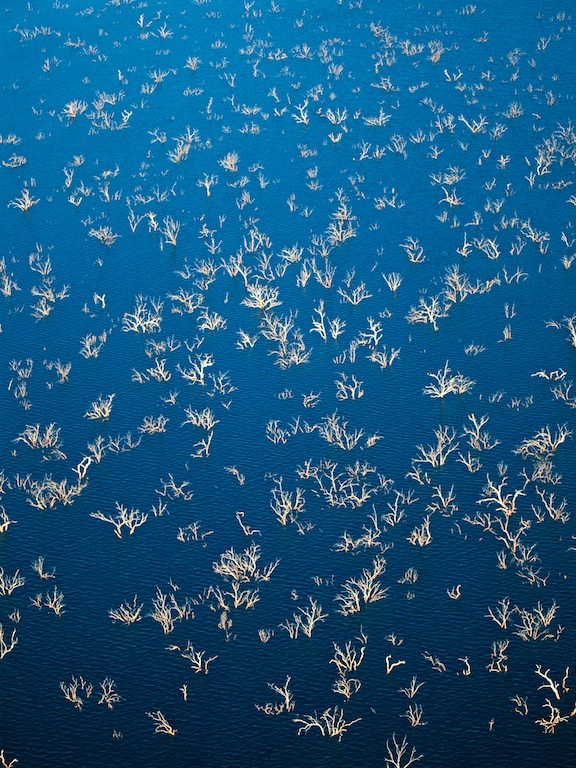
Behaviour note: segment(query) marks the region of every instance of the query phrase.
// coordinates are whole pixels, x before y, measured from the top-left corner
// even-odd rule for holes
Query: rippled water
[[[567,767],[574,764],[574,421],[575,348],[569,329],[575,313],[574,242],[573,20],[565,3],[473,4],[338,3],[120,2],[85,7],[61,3],[6,7],[2,12],[0,170],[3,293],[0,297],[0,393],[4,425],[0,438],[6,530],[0,534],[0,563],[6,580],[18,570],[26,582],[0,598],[0,620],[7,643],[15,628],[17,643],[0,661],[0,749],[20,766],[236,766],[381,766],[404,737],[423,767]],[[258,589],[259,601],[248,611],[215,594],[233,589],[214,569],[224,553],[260,546],[260,567],[279,561],[269,580],[241,584],[240,589]],[[510,525],[527,520],[523,555],[498,568],[498,511],[484,487],[503,483],[504,495],[521,491]],[[100,435],[105,448],[101,462],[92,461],[74,503],[38,509],[33,488],[68,480]],[[344,583],[373,568],[377,556],[387,561],[378,581],[386,596],[346,616],[340,611]],[[334,651],[350,642],[362,656],[349,701],[335,691]],[[168,634],[149,616],[157,590],[194,610]],[[140,296],[162,301],[157,332],[132,333],[126,325]],[[309,715],[339,712],[350,726],[341,739],[298,731]],[[433,399],[422,391],[449,361],[450,373],[475,383],[466,392]],[[114,515],[117,503],[149,515],[144,525],[120,537],[93,513]],[[282,526],[270,506],[281,477],[284,491],[303,490],[304,509]],[[326,615],[309,636],[292,639],[282,627],[314,600]],[[363,435],[349,452],[322,438],[321,428],[333,414]],[[332,465],[349,503],[335,506],[303,470],[307,461],[326,479]],[[447,428],[454,450],[438,468],[421,460],[439,427]],[[536,641],[520,638],[521,612],[545,611],[558,605]],[[265,317],[287,321],[298,362],[265,334]],[[246,306],[247,284],[277,289],[279,305],[266,312]],[[471,415],[486,416],[492,449],[476,450],[464,432]],[[26,428],[59,428],[59,453],[25,444]],[[187,412],[211,409],[215,422],[207,456],[193,457],[209,432],[186,422]],[[410,322],[412,308],[436,296],[444,311],[437,325]],[[545,427],[564,438],[554,450],[514,452]],[[142,619],[131,626],[113,622],[107,613],[137,596]],[[294,710],[268,716],[255,706],[275,701],[288,676]],[[80,678],[95,688],[80,708],[67,701],[60,687]],[[463,301],[450,300],[447,274],[456,265],[472,289]],[[192,385],[182,376],[199,354],[210,356],[204,384]],[[205,674],[195,674],[183,653],[188,644],[214,658]],[[86,419],[91,403],[115,393],[109,420]],[[507,597],[516,609],[503,629],[486,615]],[[101,682],[110,677],[121,699],[111,708],[98,704]],[[367,499],[354,504],[344,480],[355,469]],[[429,514],[431,541],[422,547],[407,540]],[[81,341],[92,334],[104,342],[97,357],[81,357]],[[176,734],[155,733],[150,713],[161,711]],[[500,671],[489,671],[493,644],[507,641]],[[45,606],[47,589],[63,593],[62,616]],[[337,381],[354,382],[363,395],[339,400]],[[30,564],[41,555],[56,578],[41,580]],[[226,321],[219,330],[203,329],[202,308]],[[168,419],[158,435],[140,431],[149,416]],[[331,288],[320,285],[312,268],[335,268]],[[174,245],[161,233],[169,216],[181,225]],[[352,228],[345,242],[330,241],[330,223]],[[196,294],[192,313],[171,297],[181,290]],[[322,301],[328,338],[311,331]],[[423,247],[424,259],[409,261],[409,237]],[[400,353],[386,368],[369,358],[395,350]],[[411,700],[402,691],[415,675],[422,686]],[[231,151],[239,155],[235,173],[219,163]],[[63,384],[51,362],[73,363]],[[198,183],[205,175],[218,177],[209,197]],[[564,522],[543,511],[544,499],[564,512]],[[179,141],[190,145],[179,163],[169,158]],[[482,466],[474,473],[458,460],[470,453]],[[388,516],[397,497],[404,514],[395,525]],[[146,372],[163,359],[168,381]],[[109,248],[93,235],[106,226],[113,237]],[[407,708],[422,707],[420,725],[411,726]],[[343,333],[332,339],[327,320],[343,322]],[[239,348],[240,330],[257,339],[252,347]],[[391,291],[383,275],[401,274],[399,289]],[[234,260],[247,266],[246,278],[231,275]],[[199,541],[180,540],[197,521]],[[163,490],[171,477],[187,497]],[[442,510],[436,505],[452,489],[454,500]],[[490,511],[493,525],[469,522]],[[365,534],[376,526],[380,535],[367,547]],[[225,374],[220,391],[208,374]],[[561,721],[543,730],[552,710]],[[556,695],[536,669],[558,684]],[[141,219],[132,232],[129,211]],[[458,600],[446,593],[460,585]]]

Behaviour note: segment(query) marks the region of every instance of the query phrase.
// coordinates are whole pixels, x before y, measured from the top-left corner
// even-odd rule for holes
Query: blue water
[[[0,619],[7,644],[15,628],[18,643],[0,659],[0,751],[26,768],[108,765],[113,768],[381,766],[403,736],[422,766],[565,768],[574,765],[575,452],[576,350],[568,328],[576,310],[573,211],[575,147],[573,3],[463,4],[315,0],[308,3],[112,2],[89,6],[33,1],[4,8],[1,16],[0,227],[5,291],[0,296],[0,363],[2,503],[10,523],[0,535],[0,564],[7,579],[18,570],[26,583],[0,598]],[[226,634],[213,588],[232,588],[212,567],[230,547],[239,552],[258,544],[261,568],[280,560],[269,580],[240,585],[259,590],[259,601],[250,609],[228,607]],[[487,476],[507,493],[522,490],[510,525],[531,521],[520,542],[534,551],[534,562],[497,567],[503,544],[472,520],[479,512],[506,519],[485,503]],[[306,348],[300,364],[279,365],[278,343],[262,336],[264,311],[242,304],[248,295],[243,276],[228,274],[239,255],[249,270],[245,281],[278,290],[277,318],[294,319],[289,342]],[[92,462],[74,503],[41,510],[32,506],[31,483],[67,481],[99,435],[107,447],[100,463]],[[308,461],[319,469],[332,461],[344,482],[358,461],[366,472],[367,500],[334,506],[302,469]],[[379,553],[387,562],[379,581],[387,596],[348,616],[338,612],[345,582],[360,578]],[[366,647],[350,700],[335,692],[334,644]],[[534,477],[535,461],[514,451],[546,426],[567,436],[551,455],[547,476]],[[195,611],[168,634],[149,616],[157,587]],[[440,426],[454,430],[458,447],[439,468],[424,463],[419,483],[412,470]],[[280,477],[284,491],[302,489],[306,507],[296,520],[281,526],[269,504]],[[524,640],[517,634],[521,612],[558,605],[546,639]],[[163,302],[158,332],[124,331],[140,295]],[[291,639],[282,627],[312,598],[327,615],[308,636]],[[463,394],[432,398],[422,392],[448,361],[451,373],[476,382]],[[341,738],[298,730],[308,716],[338,709],[350,726]],[[364,435],[350,452],[324,441],[319,430],[333,414]],[[149,515],[145,523],[120,539],[95,513],[115,516],[117,503]],[[456,265],[472,285],[494,285],[453,304],[446,296],[446,271]],[[18,441],[28,427],[59,427],[60,455]],[[462,432],[470,414],[485,416],[494,449],[475,451]],[[207,456],[192,457],[209,433],[186,422],[186,410],[212,409],[216,422]],[[177,312],[180,288],[226,321],[220,330],[202,329],[202,310]],[[372,348],[353,343],[379,322],[378,352],[401,351],[386,369],[368,359]],[[281,700],[268,684],[282,685],[289,676],[295,709],[268,716],[255,706]],[[446,306],[436,325],[409,322],[412,308],[434,296]],[[344,203],[354,235],[319,254]],[[138,595],[142,619],[130,627],[112,621],[107,612]],[[81,678],[95,687],[80,709],[65,699],[59,684]],[[343,534],[360,540],[377,516],[380,546],[338,551]],[[310,331],[321,301],[328,319],[346,323],[337,339]],[[181,377],[198,353],[212,356],[203,387]],[[188,643],[216,659],[198,675],[181,653]],[[504,630],[486,615],[505,597],[517,610]],[[69,286],[67,298],[48,299],[49,315],[35,318],[39,291]],[[414,496],[397,526],[385,521],[397,492]],[[111,709],[99,704],[99,682],[111,677],[121,698]],[[314,256],[317,269],[335,268],[331,288],[301,274]],[[55,586],[63,595],[64,613],[31,602]],[[109,420],[84,417],[94,402],[115,393]],[[362,398],[337,399],[342,374],[361,382]],[[507,640],[505,671],[489,672],[492,644]],[[451,515],[431,510],[439,487],[456,495]],[[197,133],[186,158],[175,164],[169,155],[188,131]],[[567,505],[564,522],[546,513],[539,492]],[[429,545],[413,546],[407,539],[430,513]],[[192,495],[189,499],[158,495],[170,475]],[[91,334],[104,341],[97,357],[82,357],[81,341]],[[155,733],[149,713],[161,710],[176,734]],[[411,237],[423,247],[425,260],[413,264],[402,246]],[[136,380],[163,359],[170,380]],[[169,419],[158,435],[138,432],[149,416]],[[174,246],[161,233],[167,216],[181,224]],[[41,555],[56,578],[41,580],[30,564]],[[197,521],[203,540],[182,542],[176,535]],[[538,721],[549,717],[548,698],[560,720],[549,734]],[[199,281],[203,261],[219,267],[210,285]],[[400,692],[415,675],[424,684],[412,700]],[[415,703],[422,706],[422,724],[412,727],[405,713]],[[470,452],[482,465],[472,474],[457,458]],[[108,247],[90,234],[103,227],[116,236]],[[238,349],[239,331],[258,337],[253,348]],[[284,443],[267,439],[271,421],[285,431]],[[341,295],[358,288],[370,295],[353,305]],[[63,384],[50,362],[73,364]],[[403,277],[395,293],[382,277],[394,271]],[[500,256],[490,259],[480,246],[494,238]],[[22,211],[17,204],[26,188],[37,203]],[[238,170],[226,170],[219,161],[235,151]],[[300,260],[287,264],[281,251],[302,248]],[[538,665],[557,684],[558,698],[536,671]],[[45,280],[29,257],[41,249]],[[196,182],[216,175],[210,196]],[[515,712],[514,696],[527,700],[527,714]],[[410,567],[419,575],[414,584],[399,582]],[[529,239],[530,229],[546,234],[543,246]],[[75,100],[82,103],[76,118],[64,113]],[[460,117],[486,125],[474,134]],[[317,393],[316,407],[305,408],[303,396]],[[446,671],[435,670],[424,654],[440,659]],[[222,392],[208,376],[226,374]],[[263,243],[251,253],[246,243],[260,235]],[[406,662],[386,673],[386,658]],[[396,208],[375,201],[396,194]],[[128,209],[142,219],[132,232]],[[274,631],[266,644],[258,636],[262,628]],[[460,205],[441,202],[454,190]],[[247,536],[235,518],[242,510]],[[461,584],[459,600],[446,593]],[[567,402],[551,392],[561,385]]]

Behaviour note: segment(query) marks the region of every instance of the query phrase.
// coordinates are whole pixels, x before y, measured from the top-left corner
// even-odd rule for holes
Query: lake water
[[[318,0],[302,3],[116,0],[90,6],[33,0],[5,7],[1,13],[0,267],[1,525],[0,542],[0,751],[23,768],[108,765],[114,768],[381,766],[564,768],[575,765],[575,575],[576,253],[574,169],[576,158],[573,3],[458,4]],[[121,606],[138,621],[112,620]],[[166,631],[152,616],[164,604]]]

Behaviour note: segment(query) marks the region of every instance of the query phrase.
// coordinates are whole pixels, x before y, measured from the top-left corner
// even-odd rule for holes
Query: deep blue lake
[[[337,767],[571,768],[575,762],[576,521],[576,131],[573,3],[409,3],[396,0],[313,0],[309,3],[217,0],[111,0],[90,5],[32,0],[3,7],[0,17],[0,408],[0,760],[19,767],[222,768]]]

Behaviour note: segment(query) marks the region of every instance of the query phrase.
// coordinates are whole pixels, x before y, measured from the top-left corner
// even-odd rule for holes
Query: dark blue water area
[[[0,17],[0,206],[0,410],[0,502],[9,522],[0,534],[0,622],[9,652],[0,640],[0,751],[28,768],[62,765],[167,768],[238,768],[391,766],[394,739],[428,768],[568,768],[574,765],[575,450],[574,231],[574,8],[572,2],[460,4],[315,0],[304,4],[113,0],[92,6],[34,1],[5,7]],[[228,553],[248,554],[255,545],[260,570],[276,565],[269,578],[239,584],[259,593],[253,608],[232,607],[232,584],[216,572]],[[34,490],[78,481],[74,469],[101,441],[104,455],[89,465],[79,495],[39,510]],[[348,643],[365,653],[349,700],[332,689],[338,675],[333,654]],[[382,597],[345,616],[342,595],[379,565]],[[150,614],[160,592],[193,613],[166,634]],[[119,538],[97,514],[115,516],[119,504],[148,516],[144,524]],[[424,392],[446,366],[470,385],[464,393],[432,398]],[[298,729],[322,713],[341,715],[350,726],[340,738]],[[280,490],[303,498],[303,509],[283,526],[272,507]],[[313,601],[325,615],[309,636],[286,631]],[[248,286],[267,285],[280,303],[268,311],[246,305]],[[95,687],[80,709],[65,699],[60,686],[80,678]],[[155,332],[132,332],[128,324],[139,303],[159,317]],[[21,437],[54,424],[59,449],[29,447]],[[261,707],[282,701],[275,689],[289,679],[295,709],[268,716]],[[136,600],[142,619],[131,626],[112,621],[108,611]],[[359,438],[349,451],[321,433],[331,421]],[[473,419],[482,419],[492,447],[479,450],[468,442]],[[444,429],[452,449],[436,467],[425,457]],[[205,675],[181,655],[189,645],[213,658]],[[103,680],[111,678],[121,699],[110,709],[98,701]],[[535,639],[522,639],[522,620],[549,612]],[[107,420],[86,418],[93,403],[114,394]],[[203,385],[185,378],[198,359],[209,360]],[[503,628],[488,615],[507,599],[513,612]],[[437,330],[414,313],[438,300]],[[161,712],[177,733],[156,733],[149,713]],[[191,413],[211,411],[213,432],[191,424]],[[286,347],[266,334],[267,322],[286,326]],[[353,230],[344,243],[328,239],[340,219]],[[455,299],[449,296],[450,273],[471,289]],[[64,597],[59,617],[45,603],[55,587]],[[30,564],[41,555],[54,578],[40,579]],[[409,541],[428,520],[431,538],[424,547]],[[88,360],[79,353],[91,335],[102,349]],[[156,435],[142,430],[150,417],[168,420]],[[170,218],[180,225],[175,245],[162,232]],[[312,329],[322,306],[326,317],[326,339]],[[386,367],[372,359],[374,349],[398,356]],[[549,429],[550,444],[539,452],[529,442]],[[72,363],[67,381],[59,382],[54,362]],[[359,382],[355,397],[342,398],[338,384]],[[16,205],[26,189],[36,202],[25,212]],[[36,318],[41,294],[49,297],[47,317]],[[192,313],[174,297],[195,293]],[[524,525],[515,561],[509,540]],[[7,579],[17,572],[26,580],[11,593]],[[423,685],[411,700],[404,692],[414,678]],[[221,164],[230,153],[238,153],[236,171]],[[166,381],[154,379],[155,361],[167,371]],[[365,537],[376,523],[380,534],[372,547]],[[328,321],[340,321],[343,332],[333,339]],[[403,279],[394,292],[386,281],[393,272]],[[216,176],[209,197],[199,181]],[[222,318],[210,331],[202,313]],[[498,646],[505,657],[496,672],[493,659]],[[179,141],[189,154],[174,163]],[[410,242],[424,256],[409,260]]]

